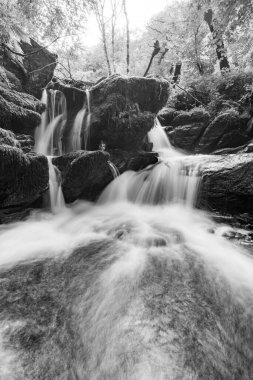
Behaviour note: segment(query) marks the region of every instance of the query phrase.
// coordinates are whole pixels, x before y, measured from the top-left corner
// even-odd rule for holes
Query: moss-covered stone
[[[169,84],[165,79],[158,78],[128,77],[115,74],[100,81],[90,89],[91,109],[91,122],[89,132],[88,149],[95,150],[99,148],[101,141],[105,142],[107,149],[113,149],[117,148],[131,151],[132,150],[140,149],[143,140],[149,130],[153,127],[156,114],[166,103],[169,95]],[[48,88],[60,90],[65,94],[67,102],[68,112],[68,118],[67,127],[65,133],[65,140],[67,141],[70,134],[74,118],[79,110],[83,107],[86,97],[85,91],[59,82],[51,82]]]
[[[8,89],[4,88],[0,85],[0,128],[7,129],[13,131],[17,133],[32,133],[36,126],[40,124],[41,119],[40,114],[44,109],[44,105],[32,96],[24,93],[19,93],[15,91]]]
[[[24,154],[21,149],[12,146],[4,145],[0,145],[0,208],[2,208],[19,205],[28,205],[32,203],[41,196],[41,195],[48,187],[48,165],[46,157],[41,155]]]

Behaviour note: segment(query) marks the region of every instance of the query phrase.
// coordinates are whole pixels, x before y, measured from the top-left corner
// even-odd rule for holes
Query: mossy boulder
[[[121,149],[130,151],[140,149],[143,140],[149,130],[153,127],[155,118],[158,111],[166,104],[169,94],[169,84],[166,80],[159,78],[128,77],[115,74],[98,82],[97,84],[90,88],[91,110],[91,119],[89,133],[88,150],[97,150],[102,140],[106,145],[107,149]],[[86,96],[85,91],[57,81],[49,84],[48,88],[62,91],[66,96],[68,112],[68,117],[67,126],[65,132],[65,141],[68,141],[76,114],[82,108],[86,101]]]
[[[208,126],[202,136],[197,146],[196,151],[203,153],[208,153],[212,152],[217,149],[233,147],[239,146],[246,142],[250,140],[247,130],[247,124],[244,119],[240,117],[239,113],[235,110],[231,109],[229,111],[219,114]]]
[[[78,198],[89,200],[95,200],[106,186],[113,178],[112,172],[108,163],[110,156],[108,153],[100,151],[86,152],[88,151],[78,151],[54,158],[52,162],[60,170],[62,177],[62,189],[66,202],[72,202]]]
[[[18,147],[7,145],[0,145],[0,208],[4,208],[13,206],[22,205],[26,206],[31,204],[41,196],[48,188],[48,163],[46,157],[41,155],[25,154]]]
[[[6,129],[18,133],[31,133],[33,134],[35,127],[39,125],[41,120],[40,114],[44,109],[44,105],[34,97],[30,95],[24,93],[20,93],[16,91],[4,88],[0,85],[0,128]]]
[[[223,156],[211,156],[202,159],[200,171],[202,178],[198,195],[198,206],[203,208],[214,209],[235,214],[238,212],[253,212],[253,159],[252,154],[240,152],[239,154],[230,154]]]

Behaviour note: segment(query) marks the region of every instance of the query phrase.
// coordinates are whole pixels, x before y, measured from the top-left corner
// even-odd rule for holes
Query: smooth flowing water
[[[37,129],[35,135],[35,152],[52,156],[55,155],[61,155],[63,152],[62,140],[64,129],[67,119],[67,108],[66,99],[64,95],[61,91],[53,90],[44,90],[43,92],[41,101],[46,105],[46,109],[42,115],[42,119],[41,124]]]
[[[165,133],[157,119],[155,125],[149,134],[149,139],[153,144],[153,150],[159,153],[159,160],[158,164],[149,167],[139,172],[127,171],[110,184],[100,198],[100,203],[109,202],[114,202],[115,200],[124,201],[128,200],[135,203],[158,204],[164,204],[172,202],[183,203],[190,207],[194,206],[197,200],[198,188],[201,178],[199,172],[200,163],[204,156],[187,156],[175,150],[171,145]]]
[[[35,213],[25,221],[0,226],[0,379],[21,380],[202,380],[251,380],[253,371],[253,262],[249,252],[225,239],[219,226],[205,213],[192,208],[197,194],[198,165],[202,157],[187,157],[173,150],[160,126],[156,125],[149,136],[159,154],[159,163],[138,173],[128,172],[118,177],[105,189],[97,203],[77,202],[55,214],[43,212]]]
[[[61,186],[61,178],[59,170],[52,163],[52,158],[55,153],[60,155],[63,153],[62,142],[63,131],[67,120],[67,110],[66,99],[63,93],[59,91],[51,91],[48,93],[45,89],[43,92],[41,101],[46,105],[46,109],[43,113],[41,119],[41,124],[37,129],[35,135],[35,149],[36,153],[40,153],[46,155],[48,160],[49,174],[49,200],[50,210],[54,213],[60,212],[65,207],[65,203]]]
[[[61,177],[60,172],[57,168],[57,167],[53,165],[51,157],[48,157],[49,175],[49,193],[50,209],[53,213],[57,213],[61,212],[64,208],[65,207],[65,203],[61,185]]]
[[[82,108],[77,114],[75,118],[71,134],[71,149],[72,151],[76,151],[81,149],[84,147],[85,150],[87,150],[89,141],[90,126],[91,118],[91,105],[90,94],[89,90],[86,90],[86,98],[84,102],[84,104]]]

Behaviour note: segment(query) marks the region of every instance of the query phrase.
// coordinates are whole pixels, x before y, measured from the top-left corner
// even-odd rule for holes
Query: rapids
[[[113,164],[109,162],[115,178],[102,193],[97,203],[78,202],[64,207],[60,186],[59,176],[49,157],[51,201],[54,213],[36,211],[25,221],[0,226],[0,379],[19,380],[251,380],[253,372],[253,264],[251,253],[224,238],[222,233],[229,227],[217,225],[207,213],[194,209],[200,180],[199,167],[206,156],[187,157],[171,147],[161,126],[157,123],[149,136],[159,154],[159,163],[137,173],[127,172],[119,176]]]
[[[180,204],[160,205],[139,205],[128,202],[119,202],[94,205],[80,202],[56,215],[45,213],[35,214],[26,221],[4,226],[0,229],[1,303],[1,329],[0,378],[5,380],[4,373],[8,373],[8,379],[124,379],[128,380],[146,379],[250,379],[252,371],[253,335],[252,313],[253,303],[253,259],[243,250],[220,236],[219,229],[207,215]]]

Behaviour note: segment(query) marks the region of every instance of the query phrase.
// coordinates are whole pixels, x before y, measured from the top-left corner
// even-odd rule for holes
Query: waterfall
[[[88,115],[87,113],[87,118],[84,131],[84,144],[85,150],[87,150],[89,141],[90,130],[91,114],[91,105],[90,92],[87,88],[86,93],[87,107]]]
[[[40,125],[37,129],[35,135],[35,151],[42,154],[49,155],[53,155],[57,154],[60,155],[63,153],[62,138],[67,119],[67,107],[65,95],[61,91],[55,90],[49,90],[48,93],[45,89],[42,95],[42,102],[46,105],[46,109],[42,115],[42,120]]]
[[[79,112],[77,114],[74,121],[73,126],[71,133],[71,145],[72,151],[76,151],[81,149],[83,148],[83,146],[86,151],[88,147],[91,116],[91,114],[90,93],[88,89],[86,91],[86,98],[84,102],[83,106]],[[83,144],[82,141],[82,135],[83,137]]]
[[[61,184],[61,177],[60,172],[56,166],[52,164],[52,157],[48,156],[49,176],[49,184],[50,206],[50,210],[55,214],[60,212],[64,209],[65,205],[65,203],[62,191]]]
[[[86,107],[86,102],[83,107],[77,114],[74,121],[71,139],[72,143],[72,151],[82,150],[82,143],[81,138],[82,128],[84,120],[86,113],[87,108]]]
[[[52,163],[52,158],[55,153],[62,155],[63,151],[62,144],[62,138],[63,132],[67,119],[67,109],[66,98],[62,92],[50,90],[49,94],[46,90],[43,90],[41,101],[45,104],[47,108],[43,113],[41,119],[41,123],[35,133],[35,152],[46,155],[48,160],[49,174],[49,196],[50,210],[54,213],[60,212],[60,210],[64,208],[65,204],[61,186],[61,176],[59,170]]]
[[[116,166],[109,160],[108,159],[108,163],[114,179],[118,177],[119,177],[120,174]]]
[[[113,202],[117,200],[129,200],[135,203],[162,204],[174,202],[179,203],[183,203],[190,207],[195,206],[200,179],[199,172],[200,160],[201,156],[187,156],[175,150],[171,145],[165,132],[157,119],[155,125],[148,135],[149,141],[153,143],[154,150],[159,153],[159,162],[155,165],[138,172],[129,171],[124,173],[107,187],[100,197],[100,202]]]

